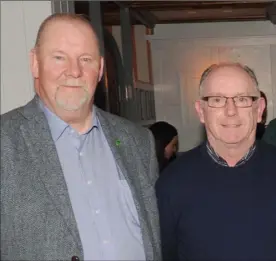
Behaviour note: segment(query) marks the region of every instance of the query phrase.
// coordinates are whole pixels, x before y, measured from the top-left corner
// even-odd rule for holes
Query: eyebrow
[[[50,52],[52,53],[59,53],[66,54],[66,53],[60,50],[56,49],[55,49]]]
[[[237,93],[233,95],[233,97],[238,96],[246,96],[255,95],[255,93],[241,92],[239,93]],[[203,95],[204,96],[225,96],[225,94],[221,93],[209,93],[211,94]]]
[[[95,53],[91,54],[93,53],[81,53],[83,54],[79,55],[79,57],[84,56],[89,56],[93,58],[94,58],[98,55]],[[69,55],[67,53],[63,51],[58,49],[54,49],[51,53],[53,54],[54,53],[59,53],[65,55]]]

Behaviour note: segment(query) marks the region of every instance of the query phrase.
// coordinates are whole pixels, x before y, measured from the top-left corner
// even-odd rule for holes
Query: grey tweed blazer
[[[83,261],[83,251],[77,226],[64,177],[55,146],[51,136],[48,124],[43,112],[38,107],[37,102],[38,98],[36,97],[30,102],[24,106],[9,112],[1,116],[1,260],[71,260],[72,256],[77,256]],[[157,164],[154,152],[154,141],[149,131],[121,118],[97,109],[97,115],[117,163],[129,184],[139,216],[147,260],[161,260],[158,211],[155,197],[154,184],[157,178]],[[116,146],[116,140],[121,140],[120,146]]]

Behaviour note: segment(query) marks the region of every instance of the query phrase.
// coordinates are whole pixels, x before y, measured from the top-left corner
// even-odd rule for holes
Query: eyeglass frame
[[[208,105],[208,107],[215,108],[224,108],[226,106],[228,99],[232,99],[232,100],[234,104],[237,108],[247,108],[252,107],[253,103],[259,99],[260,98],[259,96],[241,95],[230,97],[218,95],[210,95],[212,96],[207,96],[201,97],[201,100],[206,101]],[[225,101],[223,106],[216,107],[214,106],[210,106],[209,103],[209,98],[217,98],[215,97],[221,98],[225,98]],[[236,103],[235,99],[237,99],[238,98],[251,98],[251,104],[248,106],[237,106]]]

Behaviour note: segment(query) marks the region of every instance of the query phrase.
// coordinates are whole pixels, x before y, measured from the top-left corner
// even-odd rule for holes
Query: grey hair
[[[259,84],[255,72],[249,67],[245,65],[243,65],[239,63],[221,63],[219,64],[213,64],[210,66],[202,73],[199,86],[199,95],[202,96],[203,92],[203,85],[205,81],[213,70],[222,67],[226,67],[228,66],[241,68],[243,70],[247,73],[255,84],[255,86],[258,92],[260,93]]]
[[[47,27],[51,22],[56,21],[78,22],[80,22],[83,24],[87,25],[91,30],[95,36],[95,40],[96,40],[100,55],[103,55],[100,45],[99,40],[99,36],[97,32],[91,23],[88,16],[82,14],[64,13],[54,13],[46,18],[41,24],[38,30],[38,31],[35,43],[35,48],[39,48],[41,44],[44,32],[45,32]]]

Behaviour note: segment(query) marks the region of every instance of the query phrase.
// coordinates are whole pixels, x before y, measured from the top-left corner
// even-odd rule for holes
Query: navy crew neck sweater
[[[254,155],[243,165],[236,167],[220,166],[208,155],[205,144],[185,153],[167,168],[156,184],[156,190],[160,215],[163,260],[212,261],[276,261],[276,147],[258,141]]]

